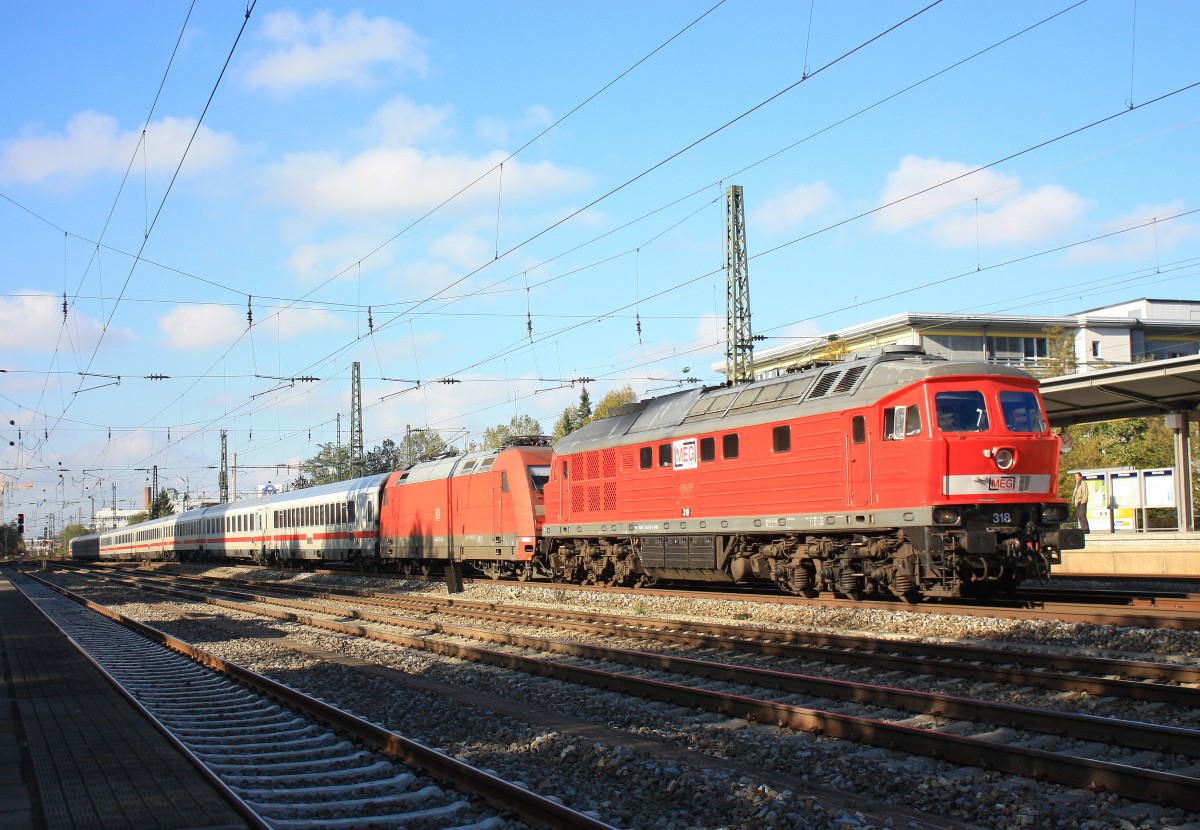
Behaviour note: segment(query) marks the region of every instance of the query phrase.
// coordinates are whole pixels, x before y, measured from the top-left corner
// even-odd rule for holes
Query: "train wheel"
[[[519,582],[528,582],[533,576],[533,570],[531,566],[526,565],[519,568],[515,574]]]
[[[491,562],[483,565],[480,568],[491,580],[496,581],[500,579],[503,575],[502,570],[502,566],[498,563]]]
[[[428,577],[432,572],[432,568],[430,564],[426,562],[421,562],[416,565],[416,572],[423,577]]]

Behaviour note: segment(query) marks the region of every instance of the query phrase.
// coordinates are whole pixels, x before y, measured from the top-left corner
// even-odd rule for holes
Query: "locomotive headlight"
[[[1013,450],[1008,448],[1002,448],[994,451],[994,461],[997,467],[1001,470],[1007,470],[1012,468],[1015,462],[1015,454]]]
[[[945,507],[934,508],[933,515],[933,521],[937,524],[946,524],[951,525],[958,524],[959,520],[959,513],[955,508]]]
[[[1041,515],[1043,524],[1060,524],[1067,520],[1067,508],[1062,505],[1047,505],[1043,507]]]

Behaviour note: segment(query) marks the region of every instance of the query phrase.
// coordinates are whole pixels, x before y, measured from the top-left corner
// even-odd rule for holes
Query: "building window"
[[[1048,358],[1048,338],[1033,336],[1026,337],[1018,336],[990,336],[986,339],[988,359],[994,362],[1005,364],[1035,363]]]
[[[1100,357],[1100,347],[1101,345],[1099,340],[1092,340],[1091,343],[1091,352],[1092,356],[1097,358]]]

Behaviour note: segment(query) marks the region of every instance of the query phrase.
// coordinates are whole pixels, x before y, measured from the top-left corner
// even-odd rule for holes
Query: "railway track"
[[[903,611],[922,614],[954,614],[979,617],[991,617],[1184,630],[1200,630],[1200,595],[1184,591],[1164,592],[1072,589],[1026,588],[1010,599],[995,598],[987,600],[929,600],[913,605],[896,600],[854,600],[825,595],[812,599],[766,590],[733,590],[708,587],[691,590],[674,586],[670,588],[604,588],[617,594],[650,597],[673,596],[715,600],[817,606],[862,610]],[[398,579],[442,584],[445,577],[435,574],[395,575]],[[595,591],[598,587],[545,582],[543,586],[563,591]],[[465,576],[464,584],[496,584],[492,578]],[[347,576],[348,570],[316,569],[309,573]],[[117,570],[130,569],[130,563],[107,563],[98,567]],[[230,564],[248,570],[261,570],[260,566]]]
[[[823,635],[821,645],[796,642],[803,633],[735,626],[711,626],[575,612],[502,608],[491,604],[323,591],[270,590],[187,579],[184,589],[155,578],[127,582],[182,597],[315,627],[672,704],[911,753],[1043,779],[1068,786],[1105,790],[1188,810],[1200,810],[1200,731],[858,682],[836,681],[810,675],[605,645],[599,646],[501,630],[500,626],[553,627],[692,648],[755,651],[762,655],[840,660],[893,673],[935,664],[937,673],[969,676],[992,683],[1033,684],[1193,708],[1198,701],[1196,666],[1083,658],[920,644],[908,655],[902,651],[912,644]],[[432,616],[466,618],[485,627],[432,622]]]
[[[23,580],[16,583],[162,731],[189,754],[231,801],[239,805],[253,826],[283,830],[417,826],[465,830],[515,830],[526,826],[610,830],[612,826],[484,772],[133,620],[34,576],[38,584]]]

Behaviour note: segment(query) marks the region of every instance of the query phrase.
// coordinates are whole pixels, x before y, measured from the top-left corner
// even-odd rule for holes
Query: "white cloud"
[[[353,234],[322,242],[313,242],[296,245],[285,264],[304,281],[309,284],[323,281],[337,275],[340,281],[357,280],[359,276],[377,272],[390,265],[396,250],[396,246],[389,246],[374,253],[359,264],[364,252],[375,250],[379,246],[378,237],[362,234]]]
[[[312,336],[318,333],[324,334],[334,331],[344,331],[350,327],[350,317],[345,314],[335,314],[327,310],[316,308],[290,308],[281,310],[268,316],[263,315],[263,325],[272,333],[278,332],[279,337],[286,339]]]
[[[507,145],[510,141],[512,130],[517,129],[523,134],[536,134],[554,122],[553,113],[544,105],[532,105],[526,109],[523,117],[511,125],[508,120],[495,116],[482,116],[476,120],[476,132],[479,137],[488,142],[500,146]]]
[[[62,297],[44,292],[27,291],[11,297],[0,297],[0,349],[50,351],[60,346],[90,353],[99,341],[103,328],[100,322],[85,314],[77,307],[70,309],[67,319],[67,331],[63,334]],[[112,345],[130,342],[135,336],[128,330],[110,328],[105,335],[105,342]]]
[[[836,201],[832,190],[823,181],[797,186],[785,191],[769,196],[761,206],[752,211],[750,225],[756,229],[761,229],[769,234],[793,230],[799,227],[810,217],[821,212],[829,212]]]
[[[264,16],[261,34],[271,45],[271,52],[258,57],[245,73],[244,82],[251,88],[287,93],[307,87],[343,84],[364,85],[371,81],[373,69],[382,66],[395,66],[425,73],[428,61],[423,42],[409,27],[397,21],[383,17],[368,18],[358,11],[338,19],[328,12],[321,12],[305,20],[291,12],[274,12]]]
[[[465,269],[475,269],[489,261],[494,255],[493,244],[477,235],[464,231],[446,234],[432,242],[429,249],[432,254],[439,256]]]
[[[30,133],[0,144],[0,181],[39,183],[51,179],[81,180],[96,174],[124,174],[137,148],[139,168],[144,154],[144,164],[149,173],[160,174],[174,171],[187,148],[187,157],[182,171],[192,174],[217,168],[227,163],[238,151],[237,141],[229,134],[215,132],[202,125],[191,147],[187,146],[196,126],[194,119],[165,118],[149,124],[145,148],[138,149],[141,131],[120,129],[114,117],[87,110],[72,117],[63,132]]]
[[[962,163],[907,155],[888,176],[879,201],[883,204],[904,200],[876,214],[876,227],[888,229],[915,223],[928,223],[930,239],[946,247],[972,247],[978,244],[1031,242],[1051,237],[1072,227],[1084,213],[1087,205],[1085,199],[1058,186],[1048,185],[1029,192],[1024,189],[1019,177],[986,170],[971,173],[972,168]]]
[[[1152,260],[1157,264],[1159,258],[1176,248],[1180,243],[1200,236],[1200,224],[1190,218],[1166,219],[1187,209],[1181,200],[1170,203],[1140,206],[1132,212],[1107,224],[1107,231],[1120,231],[1130,227],[1136,229],[1072,249],[1065,259],[1073,264],[1120,261]]]
[[[401,94],[382,105],[373,116],[369,125],[369,132],[375,141],[386,146],[401,146],[410,145],[425,139],[449,136],[453,132],[447,124],[455,111],[451,105],[440,107],[415,103]]]
[[[167,345],[173,348],[183,350],[202,349],[231,343],[247,326],[244,312],[228,306],[218,305],[178,305],[160,320],[159,326],[166,339]]]
[[[230,344],[246,330],[247,321],[244,310],[222,305],[179,305],[166,314],[158,323],[169,347],[182,350],[195,350]],[[310,336],[315,332],[347,329],[351,323],[344,317],[322,309],[298,307],[275,310],[262,309],[255,312],[255,332],[264,332],[271,338],[289,339]]]
[[[382,215],[391,216],[397,212],[423,210],[435,207],[507,157],[498,151],[481,158],[458,155],[427,154],[410,147],[386,147],[367,150],[345,161],[326,153],[291,154],[267,172],[269,198],[312,214],[354,217]],[[519,199],[583,188],[591,181],[584,173],[562,168],[546,162],[529,165],[511,159],[504,164],[503,179],[504,201]],[[494,173],[457,200],[458,205],[495,204],[498,174]]]

